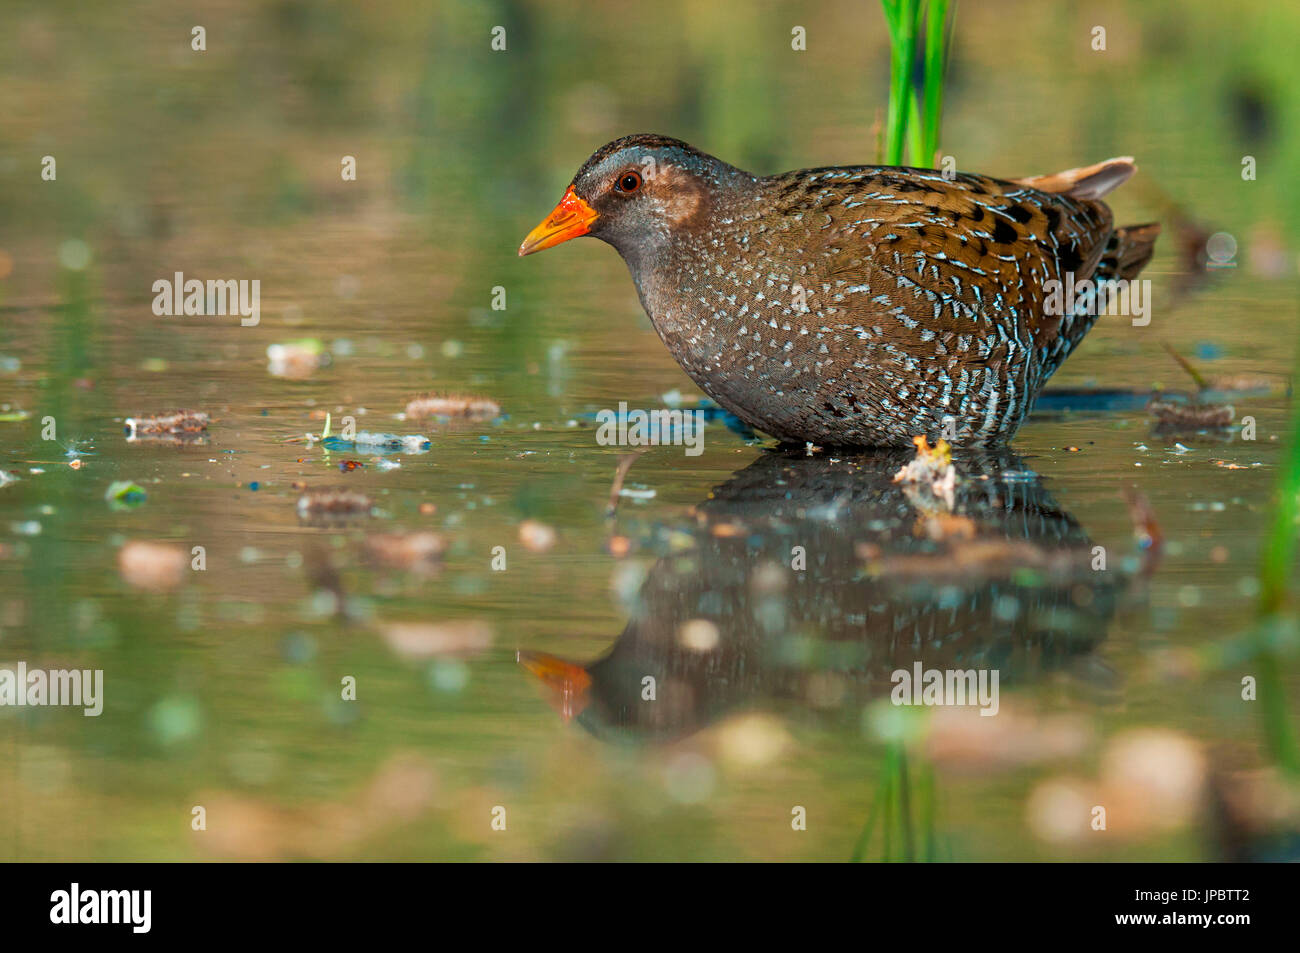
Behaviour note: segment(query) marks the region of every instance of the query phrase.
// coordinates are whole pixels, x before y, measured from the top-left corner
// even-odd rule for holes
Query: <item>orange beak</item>
[[[570,186],[557,206],[547,218],[530,232],[519,248],[518,253],[521,257],[559,244],[570,239],[587,234],[598,215]]]
[[[550,704],[568,721],[583,711],[588,703],[588,691],[591,685],[591,676],[580,666],[545,653],[520,650],[517,654],[517,662],[539,679],[548,690]]]

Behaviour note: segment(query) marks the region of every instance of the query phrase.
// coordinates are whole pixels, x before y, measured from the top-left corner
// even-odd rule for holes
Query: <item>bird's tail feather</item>
[[[1094,279],[1133,279],[1141,272],[1152,256],[1155,242],[1162,229],[1158,222],[1116,228],[1108,241],[1106,248],[1094,274]]]
[[[1016,179],[1011,181],[1045,192],[1063,194],[1079,199],[1098,200],[1122,184],[1138,170],[1132,156],[1112,158],[1090,166],[1071,169],[1053,174]]]

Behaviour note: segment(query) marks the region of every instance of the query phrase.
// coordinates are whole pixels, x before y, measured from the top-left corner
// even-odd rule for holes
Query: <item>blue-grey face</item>
[[[674,150],[631,146],[620,149],[578,174],[573,183],[574,192],[598,214],[589,232],[622,250],[657,247],[670,239],[673,229],[684,224],[698,212],[706,197],[703,182],[684,168]]]

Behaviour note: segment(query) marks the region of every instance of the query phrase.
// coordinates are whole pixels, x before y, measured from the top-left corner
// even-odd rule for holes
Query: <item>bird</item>
[[[1005,446],[1015,434],[1044,385],[1097,320],[1096,295],[1069,296],[1069,289],[1135,279],[1152,254],[1159,223],[1115,228],[1111,211],[1101,199],[1137,171],[1133,158],[1125,156],[1053,174],[1006,180],[957,171],[885,166],[817,167],[766,176],[753,175],[672,137],[638,133],[606,143],[582,164],[554,210],[526,236],[517,253],[523,257],[584,235],[612,244],[626,263],[648,318],[674,358],[707,396],[748,425],[787,444],[833,447],[910,447],[917,436],[946,439],[954,448]]]

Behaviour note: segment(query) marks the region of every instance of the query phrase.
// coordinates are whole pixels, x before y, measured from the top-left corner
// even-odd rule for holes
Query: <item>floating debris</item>
[[[153,592],[163,592],[177,588],[183,583],[187,565],[187,555],[183,548],[172,544],[144,541],[129,541],[119,550],[117,562],[121,577],[131,586]]]
[[[365,540],[365,550],[370,560],[378,566],[412,572],[418,575],[432,576],[440,570],[446,545],[441,536],[428,530],[409,533],[374,534]]]
[[[142,504],[148,498],[145,490],[137,484],[131,481],[114,481],[108,487],[105,494],[105,499],[113,510],[127,510],[135,508]]]
[[[916,457],[897,472],[893,478],[893,482],[930,483],[955,478],[951,455],[951,448],[947,442],[941,439],[932,448],[924,435],[917,435],[912,440],[917,452]]]
[[[952,462],[951,448],[947,442],[941,439],[931,449],[927,437],[922,435],[912,438],[917,450],[917,456],[894,475],[893,482],[908,484],[927,490],[938,500],[943,502],[950,511],[954,508],[954,496],[957,479],[956,469]]]
[[[374,505],[373,500],[364,493],[344,488],[318,488],[305,491],[297,501],[297,510],[300,517],[309,520],[314,519],[331,520],[365,516],[369,515]]]
[[[405,410],[408,417],[418,419],[433,417],[448,420],[475,422],[484,422],[492,420],[500,416],[501,410],[498,403],[488,398],[465,395],[443,395],[428,393],[411,398],[408,402]]]
[[[0,487],[3,487],[15,482],[20,478],[8,471],[0,470]]]
[[[657,491],[653,488],[640,484],[625,486],[619,490],[619,497],[643,501],[653,499],[657,496]]]
[[[206,412],[187,410],[176,410],[168,413],[127,418],[124,423],[124,429],[128,442],[161,437],[193,436],[205,433],[210,422],[210,415]]]
[[[1157,429],[1163,432],[1186,433],[1221,430],[1230,428],[1235,418],[1234,408],[1230,405],[1193,403],[1184,404],[1169,401],[1155,400],[1148,405],[1149,412],[1156,418]]]

